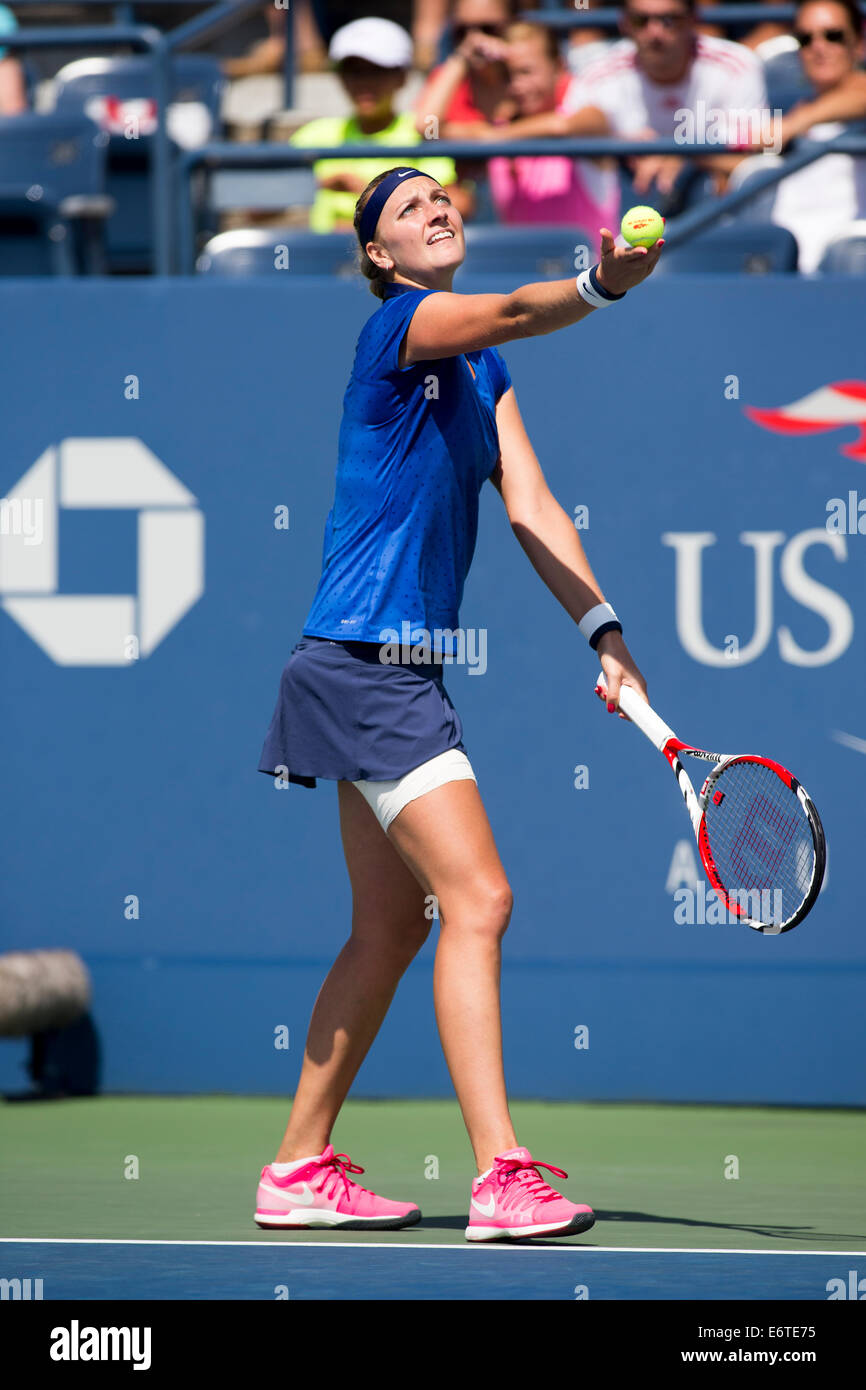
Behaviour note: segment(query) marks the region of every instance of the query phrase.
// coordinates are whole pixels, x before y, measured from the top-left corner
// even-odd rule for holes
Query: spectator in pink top
[[[489,161],[488,174],[493,202],[500,221],[510,224],[562,224],[582,228],[593,238],[594,255],[600,255],[599,227],[617,227],[619,218],[619,185],[614,160],[591,160],[557,156],[496,157]],[[505,138],[513,131],[523,137],[536,134],[532,118],[567,110],[572,81],[560,54],[555,33],[541,26],[517,22],[506,31],[510,89],[520,113],[515,123],[495,126],[495,136]]]

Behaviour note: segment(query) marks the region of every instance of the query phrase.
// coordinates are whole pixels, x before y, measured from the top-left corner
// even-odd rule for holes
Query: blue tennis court
[[[439,1245],[330,1240],[287,1243],[63,1240],[8,1240],[0,1242],[5,1277],[32,1280],[42,1280],[42,1298],[56,1300],[298,1300],[509,1299],[532,1300],[828,1300],[830,1280],[841,1280],[845,1298],[851,1296],[852,1272],[866,1271],[866,1250],[847,1252],[730,1251],[532,1246],[446,1247]]]

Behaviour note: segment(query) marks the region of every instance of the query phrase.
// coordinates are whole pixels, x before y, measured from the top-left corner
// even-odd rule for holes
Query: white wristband
[[[605,632],[615,630],[622,632],[622,626],[615,612],[609,603],[604,602],[593,607],[583,616],[578,625],[582,634],[588,641],[591,647],[595,649],[598,641]]]
[[[600,284],[597,275],[598,266],[594,266],[581,272],[576,278],[576,285],[579,295],[594,308],[605,307],[623,298],[625,293],[613,294]]]

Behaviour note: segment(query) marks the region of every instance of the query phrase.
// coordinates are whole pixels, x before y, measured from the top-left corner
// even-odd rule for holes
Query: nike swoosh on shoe
[[[315,1195],[306,1183],[302,1184],[300,1192],[286,1188],[276,1188],[262,1180],[259,1187],[274,1196],[290,1199],[294,1202],[303,1205],[311,1205],[315,1200]]]
[[[495,1198],[491,1195],[487,1204],[482,1204],[474,1198],[471,1199],[471,1206],[482,1215],[490,1218],[495,1213]]]

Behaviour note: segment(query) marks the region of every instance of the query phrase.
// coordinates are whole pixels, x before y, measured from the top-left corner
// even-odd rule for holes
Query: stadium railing
[[[156,105],[156,127],[152,139],[152,183],[153,267],[156,274],[172,274],[175,236],[172,166],[172,153],[166,125],[166,113],[170,90],[170,64],[172,54],[206,38],[213,37],[231,27],[242,17],[259,9],[262,0],[226,0],[166,33],[150,26],[119,23],[112,26],[53,26],[36,29],[20,29],[3,36],[3,47],[15,52],[38,48],[65,48],[89,51],[123,45],[149,53],[153,64],[153,88]],[[24,0],[24,6],[31,4],[36,0]]]
[[[136,25],[134,0],[52,0],[52,5],[68,4],[77,11],[92,7],[111,10],[116,26],[132,27]],[[284,100],[287,109],[292,108],[294,96],[295,63],[294,25],[286,24],[286,47],[283,68]],[[249,13],[263,8],[264,0],[248,5],[238,1],[220,8],[233,10],[228,27]],[[15,9],[24,11],[28,8],[45,8],[45,0],[15,0]],[[200,3],[200,0],[160,0],[163,4],[180,9]],[[212,12],[207,11],[204,15],[195,17],[204,21]],[[288,2],[284,6],[289,14],[292,8]],[[203,34],[199,37],[212,37],[212,34]],[[168,32],[173,36],[175,31]]]
[[[190,177],[194,168],[295,167],[333,156],[334,150],[297,150],[290,146],[209,144],[180,158],[180,185],[174,183],[172,153],[164,119],[170,90],[169,67],[172,53],[220,33],[259,8],[262,0],[226,0],[166,33],[148,26],[119,23],[111,26],[22,29],[4,36],[4,46],[13,51],[60,46],[83,50],[124,44],[149,52],[153,63],[157,122],[153,140],[152,187],[154,270],[156,274],[192,273],[195,259],[193,210],[189,193]],[[673,154],[690,158],[724,152],[727,147],[717,144],[681,144],[672,140],[631,142],[609,139],[503,142],[492,144],[436,141],[436,154],[475,160],[480,156],[550,154],[595,157],[637,154]],[[864,137],[842,135],[831,141],[803,147],[783,167],[768,171],[766,179],[753,179],[745,187],[682,215],[671,232],[671,241],[693,235],[797,169],[830,152],[866,154]],[[619,9],[593,10],[551,9],[524,12],[524,19],[564,29],[584,26],[613,27],[619,22]],[[702,7],[696,14],[702,20],[724,23],[793,18],[794,5],[740,4]],[[340,158],[382,157],[382,145],[341,147]],[[419,147],[395,147],[389,152],[399,158],[418,157]],[[175,208],[181,217],[180,265],[175,255]],[[287,24],[287,58],[292,48],[292,23]],[[93,3],[109,4],[112,0],[89,0]],[[23,9],[36,0],[22,0]]]
[[[621,8],[613,6],[590,10],[576,9],[566,0],[551,0],[546,8],[520,12],[517,17],[530,23],[551,27],[563,33],[582,27],[607,29],[615,33],[621,17]],[[744,24],[764,22],[784,22],[794,17],[793,3],[769,4],[745,3],[701,6],[695,14],[699,21],[740,27]],[[67,0],[78,9],[96,6],[111,10],[118,25],[134,26],[135,5],[132,0]],[[294,104],[295,66],[294,26],[290,22],[286,26],[286,44],[283,68],[284,106],[290,110]],[[235,19],[242,18],[249,9],[239,1],[227,7],[235,11]],[[16,10],[44,4],[44,0],[17,0]],[[180,8],[197,2],[197,0],[163,0],[166,4]],[[866,17],[866,0],[862,0],[861,11]],[[289,5],[286,13],[292,13]]]
[[[590,158],[659,154],[692,158],[729,152],[724,144],[700,142],[685,145],[672,140],[638,141],[597,137],[589,138],[507,141],[479,144],[463,141],[430,140],[420,145],[390,147],[356,144],[339,147],[339,159],[374,158],[382,161],[384,154],[396,161],[418,159],[422,151],[456,159],[487,159],[500,155],[513,157],[563,155]],[[180,274],[193,275],[196,257],[196,204],[193,193],[196,171],[208,175],[222,169],[293,169],[336,157],[333,147],[316,149],[264,144],[246,145],[210,144],[184,152],[178,164],[179,190]],[[764,176],[754,177],[743,187],[683,213],[666,228],[666,243],[673,249],[739,209],[795,171],[833,152],[866,156],[866,135],[842,134],[828,141],[798,142],[797,150],[780,166],[774,163]],[[200,187],[194,196],[201,198]]]

